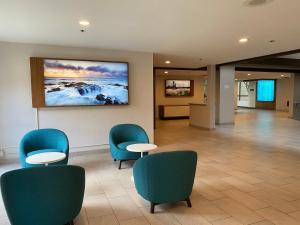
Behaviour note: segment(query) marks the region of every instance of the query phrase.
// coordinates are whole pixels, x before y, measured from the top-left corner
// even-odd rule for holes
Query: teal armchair
[[[172,152],[166,152],[148,155],[136,161],[133,167],[133,171],[135,186],[138,193],[145,199],[151,202],[151,207],[150,212],[154,214],[154,209],[155,205],[165,203],[171,203],[181,201],[186,201],[188,206],[191,207],[190,196],[192,191],[197,163],[197,153],[193,151],[176,151]]]
[[[51,164],[49,165],[64,165],[68,163],[69,147],[69,142],[66,134],[62,131],[55,129],[40,129],[31,131],[24,136],[21,141],[20,146],[20,160],[22,168],[41,166],[39,165],[34,165],[26,163],[26,157],[39,153],[48,152],[61,152],[66,154],[66,158],[59,162]]]
[[[110,129],[109,138],[110,151],[114,161],[119,160],[119,169],[121,169],[121,165],[123,161],[131,160],[135,160],[139,158],[140,158],[141,154],[139,153],[130,152],[126,149],[128,145],[140,143],[149,143],[149,139],[147,135],[147,134],[143,128],[135,124],[119,124]],[[147,156],[148,153],[143,154]]]
[[[85,183],[85,173],[84,169],[78,166],[57,165],[57,166],[40,167],[19,169],[4,173],[1,177],[1,189],[4,205],[11,225],[58,225],[73,224],[73,220],[79,213],[81,209],[84,195]]]

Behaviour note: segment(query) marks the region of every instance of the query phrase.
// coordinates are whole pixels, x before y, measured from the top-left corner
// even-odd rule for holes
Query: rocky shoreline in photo
[[[62,81],[57,84],[51,83],[46,84],[45,88],[48,87],[47,93],[57,92],[65,90],[67,88],[75,88],[80,96],[87,96],[92,93],[96,93],[96,95],[95,100],[99,102],[101,104],[110,105],[115,104],[113,105],[126,104],[126,103],[121,102],[117,97],[105,96],[105,95],[101,93],[102,88],[99,85],[95,84],[90,84],[83,82],[70,82]],[[107,85],[118,87],[122,87],[127,90],[128,90],[128,86],[117,83],[112,83]]]

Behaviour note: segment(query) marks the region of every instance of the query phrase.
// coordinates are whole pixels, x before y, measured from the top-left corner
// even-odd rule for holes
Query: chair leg
[[[157,205],[155,203],[151,202],[150,211],[151,214],[154,214],[155,205]]]
[[[188,207],[192,207],[192,206],[189,196],[186,200]]]
[[[71,221],[68,223],[64,225],[74,225],[73,219],[72,221]]]
[[[119,163],[119,169],[118,167],[119,171],[121,169],[121,165],[123,161],[124,160],[120,160]]]

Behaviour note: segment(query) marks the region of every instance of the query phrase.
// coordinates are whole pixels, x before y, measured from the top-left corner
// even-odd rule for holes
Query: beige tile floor
[[[158,122],[158,128],[155,132],[155,143],[159,145],[158,151],[181,150],[194,150],[198,152],[198,164],[194,187],[191,199],[193,207],[188,209],[184,203],[180,203],[158,206],[155,214],[149,214],[149,203],[139,197],[130,178],[132,174],[131,163],[123,164],[128,168],[120,170],[117,169],[117,164],[112,162],[108,151],[95,151],[82,154],[74,154],[70,156],[70,163],[83,166],[86,170],[87,179],[85,196],[83,208],[75,223],[77,225],[214,225],[244,225],[248,224],[257,225],[300,225],[300,122],[287,118],[287,114],[278,112],[241,110],[236,116],[236,125],[218,126],[216,130],[210,131],[189,127],[187,120]],[[10,162],[0,165],[0,173],[18,167],[17,163]],[[9,224],[1,201],[0,206],[0,225]]]

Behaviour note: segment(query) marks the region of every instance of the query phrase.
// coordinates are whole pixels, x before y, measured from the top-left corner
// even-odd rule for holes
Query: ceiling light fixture
[[[80,22],[79,20],[79,24],[82,26],[86,26],[85,27],[90,25],[90,22],[86,20],[81,20]]]
[[[281,77],[282,77],[286,76],[282,74]]]
[[[244,43],[248,42],[248,38],[244,37],[246,38],[241,38],[239,41],[239,43]]]
[[[248,76],[252,76],[251,75],[249,72]]]
[[[166,74],[170,73],[168,71],[164,71],[165,75]]]
[[[165,63],[166,64],[170,64],[172,62],[170,60],[166,60]]]

